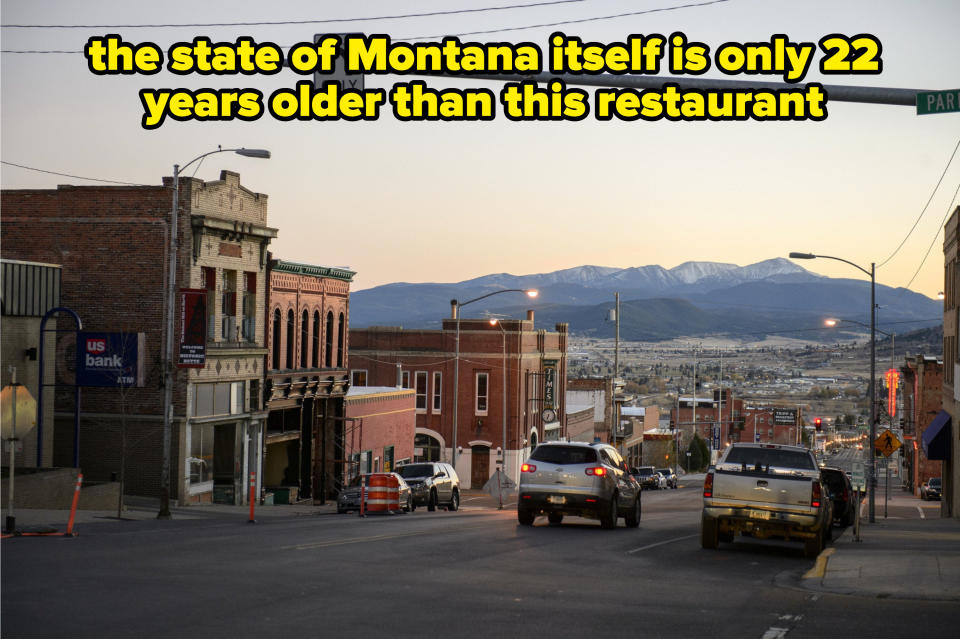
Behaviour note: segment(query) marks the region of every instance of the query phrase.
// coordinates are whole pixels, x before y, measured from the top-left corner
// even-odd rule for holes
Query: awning
[[[950,456],[950,448],[951,414],[942,409],[935,417],[929,426],[924,430],[922,438],[922,446],[927,459],[934,460],[947,460]]]

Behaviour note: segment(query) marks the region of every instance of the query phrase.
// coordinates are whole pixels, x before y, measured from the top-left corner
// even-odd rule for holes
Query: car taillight
[[[714,476],[713,472],[709,472],[706,476],[704,481],[703,498],[712,498],[712,492]]]
[[[531,473],[536,471],[536,466],[532,464],[524,463],[521,467],[521,471],[524,472],[531,472]]]
[[[585,472],[586,475],[599,476],[603,476],[607,474],[606,468],[602,467],[591,467],[586,469]]]
[[[812,489],[811,506],[814,507],[819,508],[821,503],[822,495],[822,489],[820,483],[817,481],[812,481]]]

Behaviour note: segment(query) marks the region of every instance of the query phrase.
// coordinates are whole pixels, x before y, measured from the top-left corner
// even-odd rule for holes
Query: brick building
[[[346,419],[344,448],[347,462],[345,470],[346,482],[350,484],[359,474],[375,472],[391,472],[398,464],[412,461],[414,454],[414,442],[416,425],[415,390],[394,387],[373,387],[355,386],[350,388],[345,401],[345,415]]]
[[[126,431],[126,491],[131,494],[158,495],[161,490],[164,320],[172,178],[164,178],[163,186],[63,186],[48,190],[4,190],[2,196],[4,242],[0,249],[4,258],[62,265],[61,305],[77,311],[87,330],[145,333],[145,384],[139,388],[83,388],[80,427],[80,464],[87,479],[107,481],[120,467],[122,424]],[[205,333],[199,338],[206,355],[200,368],[177,368],[174,375],[170,494],[181,503],[216,500],[241,504],[247,472],[260,470],[263,427],[267,415],[260,406],[265,350],[263,323],[267,245],[278,233],[267,225],[267,196],[242,187],[237,173],[224,171],[216,182],[181,177],[179,188],[178,246],[175,289],[193,289],[205,322]],[[54,465],[69,465],[73,438],[72,393],[66,391],[75,346],[62,341],[58,348],[58,387],[54,439]]]
[[[406,330],[390,326],[350,330],[351,372],[356,385],[397,385],[415,390],[416,430],[414,460],[453,461],[453,449],[457,448],[457,469],[463,485],[480,488],[495,471],[501,452],[505,450],[505,473],[516,482],[520,464],[540,440],[565,437],[567,324],[557,324],[555,332],[535,330],[532,310],[524,320],[460,319],[460,357],[457,441],[453,440],[453,421],[457,323],[455,316],[443,321],[442,330]],[[545,424],[543,414],[551,384],[554,392],[553,405],[558,418]],[[506,442],[502,435],[506,421]]]
[[[960,356],[958,352],[958,339],[960,335],[960,205],[951,214],[945,225],[943,249],[944,253],[943,380],[942,390],[944,417],[931,426],[920,443],[925,446],[929,458],[942,460],[943,493],[941,511],[942,516],[960,517],[960,444],[960,371]]]
[[[322,503],[343,485],[343,464],[334,461],[346,459],[344,444],[344,400],[349,386],[348,365],[348,340],[350,283],[355,273],[349,270],[293,263],[270,259],[268,265],[268,280],[265,319],[267,345],[265,394],[268,416],[264,447],[264,469],[266,490],[281,488],[292,495]]]
[[[943,363],[936,357],[917,356],[906,358],[900,370],[903,376],[901,381],[903,425],[904,478],[909,488],[918,496],[921,484],[932,477],[940,477],[942,472],[942,461],[928,459],[922,447],[923,435],[943,408]]]

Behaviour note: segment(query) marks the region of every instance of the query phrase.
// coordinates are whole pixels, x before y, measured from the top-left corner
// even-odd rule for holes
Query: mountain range
[[[783,257],[744,266],[711,262],[686,262],[669,270],[656,264],[622,269],[591,265],[532,275],[492,274],[456,283],[393,283],[351,293],[351,327],[386,325],[410,328],[439,328],[443,319],[450,316],[450,300],[465,302],[498,290],[536,288],[539,292],[537,299],[528,299],[519,294],[496,295],[464,306],[461,317],[524,317],[527,309],[534,309],[536,327],[552,330],[560,322],[568,323],[572,334],[612,338],[616,324],[607,319],[616,293],[620,293],[621,309],[620,338],[627,340],[664,340],[679,337],[722,335],[753,341],[775,333],[807,339],[833,341],[866,332],[869,326],[870,282],[862,280],[824,277],[806,270]],[[942,324],[942,302],[903,288],[892,288],[877,283],[878,329],[889,334]],[[823,320],[830,317],[848,320],[831,330],[823,330]]]

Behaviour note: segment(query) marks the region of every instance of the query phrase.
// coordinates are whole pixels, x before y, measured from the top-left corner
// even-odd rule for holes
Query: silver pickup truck
[[[735,443],[728,448],[705,478],[701,530],[701,544],[703,548],[717,548],[720,541],[731,542],[737,533],[757,538],[775,537],[804,542],[805,557],[814,558],[822,551],[826,541],[832,538],[832,502],[822,483],[815,457],[809,450],[802,447],[770,444]]]

